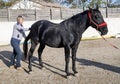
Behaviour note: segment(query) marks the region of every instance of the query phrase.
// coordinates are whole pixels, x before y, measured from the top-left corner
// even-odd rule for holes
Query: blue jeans
[[[15,65],[15,57],[16,59],[16,66],[19,67],[21,66],[20,61],[21,61],[22,53],[20,47],[20,40],[14,39],[16,38],[11,38],[11,44],[13,48],[13,52],[11,58],[11,65]]]

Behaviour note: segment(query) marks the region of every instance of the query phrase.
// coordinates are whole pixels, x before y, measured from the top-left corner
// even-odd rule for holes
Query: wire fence
[[[31,9],[26,9],[28,10],[24,9],[0,9],[0,21],[16,21],[16,17],[19,15],[25,16],[24,17],[27,22],[28,21],[43,20],[41,19],[50,20],[55,20],[62,19],[66,19],[78,13],[80,13],[84,10],[80,9],[69,9],[53,8],[48,8],[46,9],[40,9],[42,10],[38,9],[33,9],[35,10]],[[120,18],[120,8],[108,8],[106,11],[106,8],[100,8],[100,10],[104,18]]]

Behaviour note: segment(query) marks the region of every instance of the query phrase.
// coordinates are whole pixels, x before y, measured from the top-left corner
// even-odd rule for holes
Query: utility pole
[[[83,6],[83,12],[85,9],[85,1],[87,0],[81,0],[83,5],[82,8]]]
[[[106,0],[106,18],[108,18],[108,0]]]
[[[79,0],[77,0],[77,8],[79,8]]]

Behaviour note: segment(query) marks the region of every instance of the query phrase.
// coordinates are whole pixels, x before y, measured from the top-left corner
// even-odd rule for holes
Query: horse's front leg
[[[29,72],[32,71],[31,60],[31,58],[35,49],[37,45],[37,43],[33,41],[31,41],[31,47],[28,54],[29,66],[28,64]]]
[[[65,67],[65,71],[68,77],[70,75],[69,70],[69,65],[70,53],[70,47],[66,46],[68,47],[65,47],[65,60],[66,64]]]
[[[72,69],[74,73],[74,75],[78,73],[76,69],[76,54],[78,47],[78,45],[74,45],[76,46],[72,47]]]
[[[45,47],[45,45],[41,43],[40,42],[40,46],[38,50],[39,62],[40,67],[41,65],[41,69],[43,66],[42,57],[41,57],[43,50]]]

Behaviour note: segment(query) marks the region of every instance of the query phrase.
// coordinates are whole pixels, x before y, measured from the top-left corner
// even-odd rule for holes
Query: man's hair
[[[17,17],[17,22],[19,18],[25,19],[24,18],[24,17],[20,15]]]

